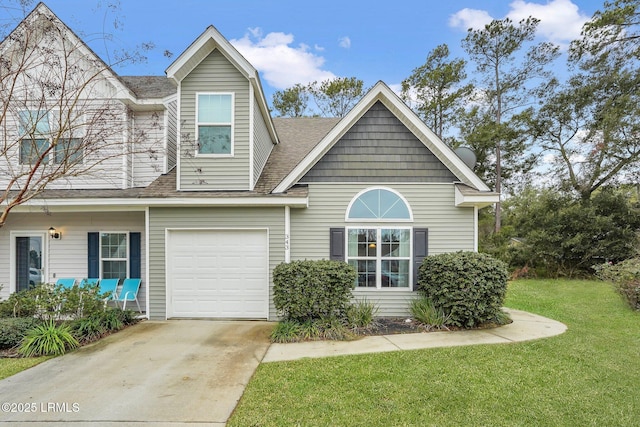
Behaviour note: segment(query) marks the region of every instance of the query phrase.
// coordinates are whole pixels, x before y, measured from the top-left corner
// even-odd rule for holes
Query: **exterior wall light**
[[[51,238],[52,239],[57,240],[61,239],[61,232],[58,232],[54,227],[50,227],[48,231]]]

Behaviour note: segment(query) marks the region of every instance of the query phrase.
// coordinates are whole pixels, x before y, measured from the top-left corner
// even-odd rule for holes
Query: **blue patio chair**
[[[127,301],[135,301],[138,308],[139,313],[142,313],[137,297],[141,282],[141,279],[128,278],[124,280],[121,291],[116,298],[116,302],[122,302],[123,304],[122,310],[125,310]]]
[[[75,284],[76,280],[73,278],[59,278],[56,282],[56,286],[61,286],[67,289],[73,288]]]
[[[100,295],[104,295],[105,297],[104,301],[107,302],[110,300],[116,300],[116,293],[119,282],[118,278],[113,279],[104,279],[100,280],[98,284],[99,290]]]

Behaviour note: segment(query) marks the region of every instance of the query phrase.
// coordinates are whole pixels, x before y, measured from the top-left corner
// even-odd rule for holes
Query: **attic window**
[[[196,105],[197,111],[197,133],[198,153],[205,155],[233,155],[233,94],[227,93],[198,93]]]
[[[352,200],[347,210],[346,221],[380,221],[391,220],[395,221],[399,220],[412,221],[412,215],[409,207],[405,199],[398,193],[393,190],[381,187],[368,189],[356,195]]]

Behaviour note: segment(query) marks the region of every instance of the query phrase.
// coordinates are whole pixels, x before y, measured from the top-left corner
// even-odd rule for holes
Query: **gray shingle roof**
[[[339,118],[277,118],[273,121],[279,136],[280,143],[274,146],[260,178],[256,184],[254,191],[176,191],[176,168],[162,175],[145,188],[89,190],[47,190],[37,198],[45,199],[60,199],[129,198],[133,199],[150,198],[212,198],[265,197],[304,197],[308,194],[306,186],[293,186],[284,194],[271,194],[272,190],[285,178],[339,121]]]
[[[120,76],[120,80],[140,99],[157,98],[162,98],[176,93],[177,89],[175,83],[170,79],[165,76]]]
[[[265,193],[271,192],[303,159],[338,122],[340,118],[324,118],[315,117],[311,118],[277,118],[273,120],[280,143],[273,148],[272,152],[256,185],[256,190]]]

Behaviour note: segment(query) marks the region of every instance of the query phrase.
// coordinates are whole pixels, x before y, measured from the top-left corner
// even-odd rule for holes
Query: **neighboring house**
[[[139,299],[150,319],[190,317],[277,319],[272,297],[272,270],[279,263],[303,259],[338,259],[350,263],[359,271],[354,296],[378,303],[381,315],[406,315],[417,277],[417,267],[426,255],[462,250],[477,251],[478,209],[498,201],[498,197],[382,82],[377,83],[344,118],[271,118],[256,69],[213,27],[209,27],[166,70],[167,77],[118,77],[114,84],[127,96],[122,102],[134,117],[132,128],[153,120],[162,123],[157,135],[158,159],[127,157],[108,173],[109,181],[70,181],[46,190],[42,196],[14,209],[0,232],[0,283],[5,284],[1,297],[27,286],[34,267],[48,283],[59,277],[142,277]],[[51,226],[61,235],[58,240],[48,237]],[[42,3],[36,8],[54,16]]]

